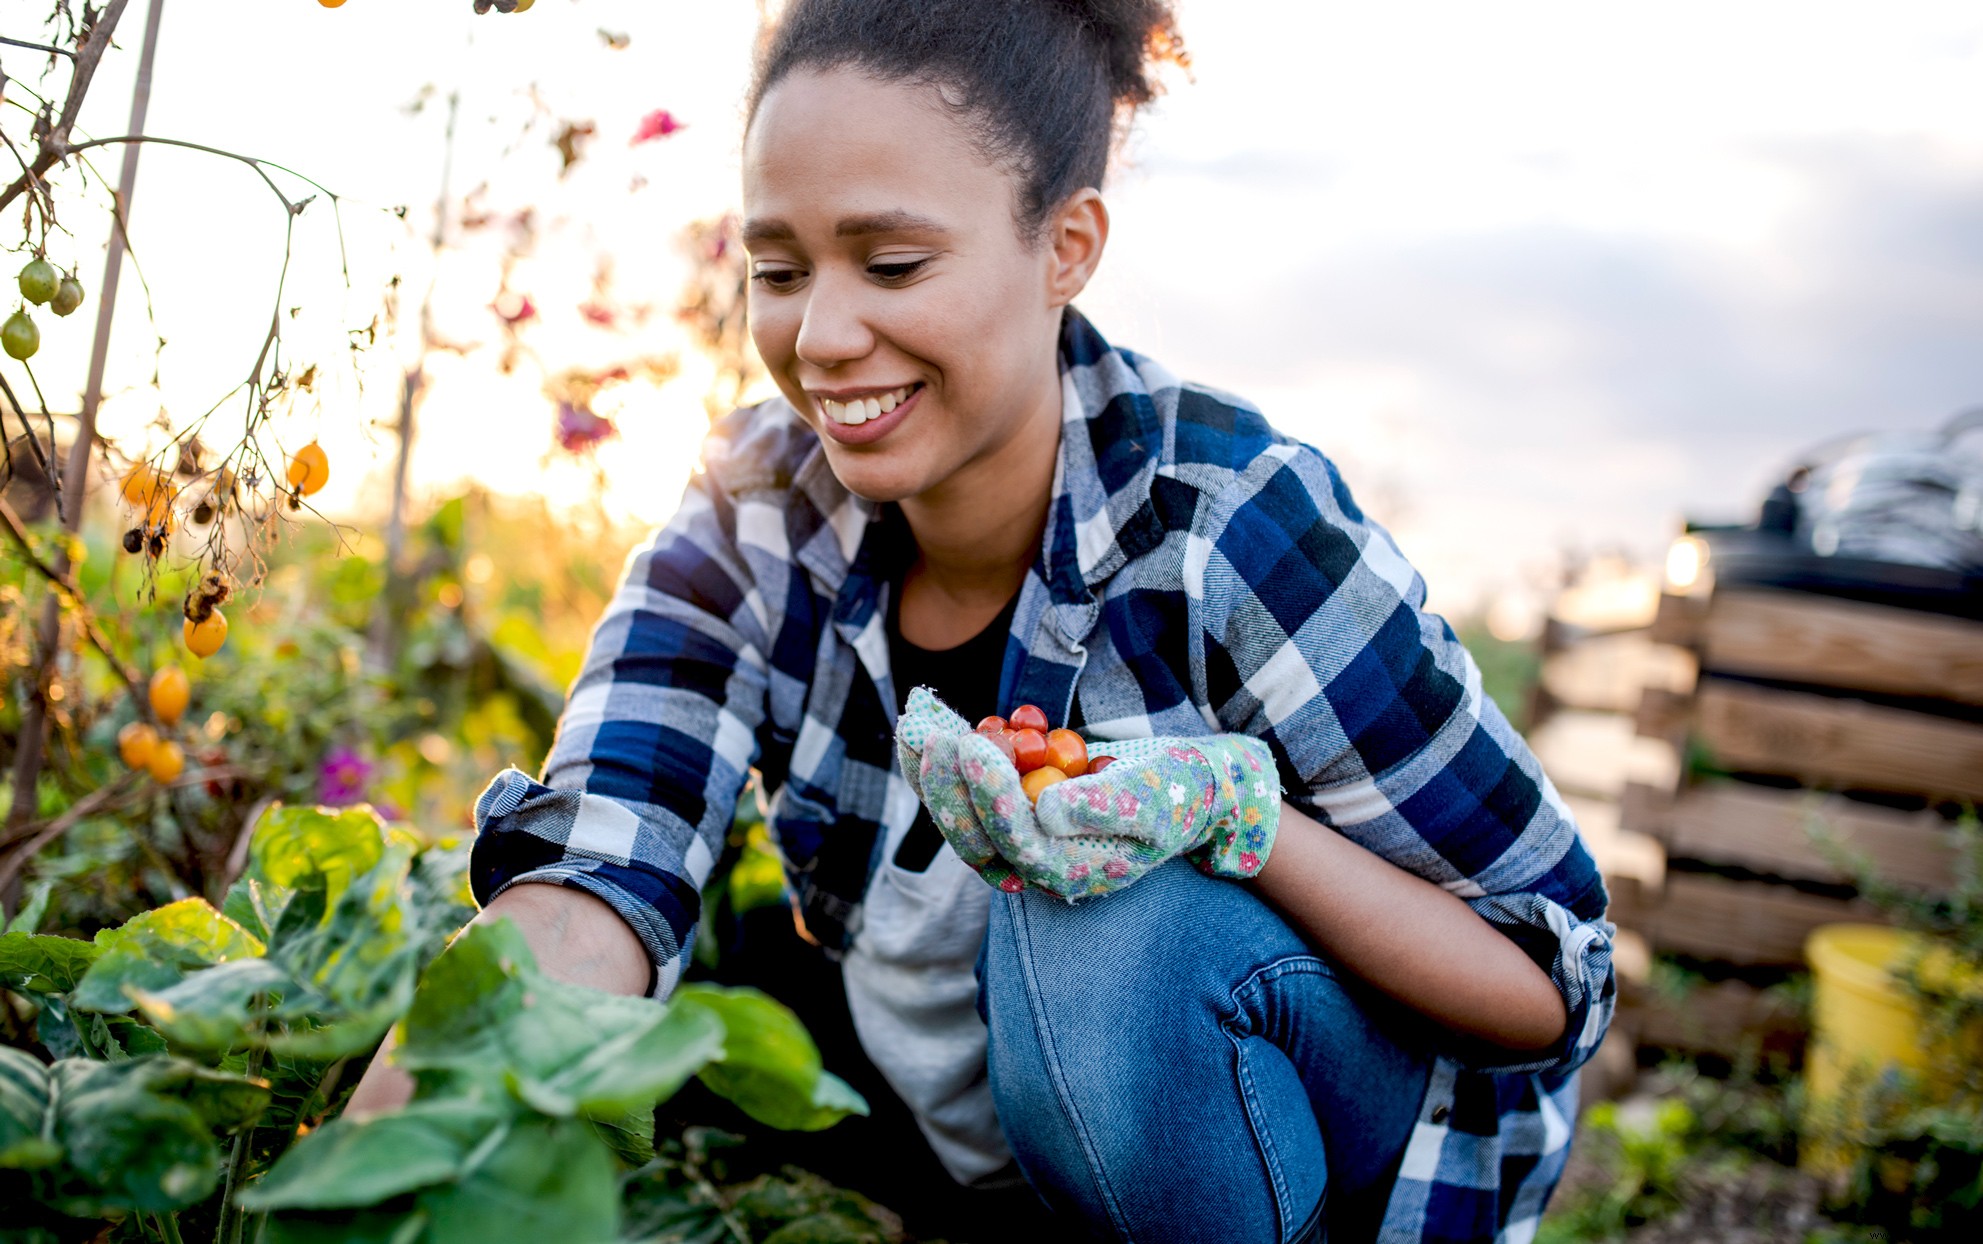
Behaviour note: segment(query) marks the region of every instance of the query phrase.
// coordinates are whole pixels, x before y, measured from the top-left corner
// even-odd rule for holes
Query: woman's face
[[[749,323],[755,344],[784,395],[819,432],[833,472],[853,493],[881,502],[919,496],[975,465],[1009,459],[1015,438],[1058,435],[1059,395],[1055,355],[1060,309],[1071,298],[1054,245],[1029,246],[1017,235],[1011,174],[985,160],[929,87],[877,81],[850,71],[794,71],[763,96],[744,143],[744,242],[750,257]]]

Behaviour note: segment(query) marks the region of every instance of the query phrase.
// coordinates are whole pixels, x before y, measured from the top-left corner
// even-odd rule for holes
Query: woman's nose
[[[842,281],[819,272],[809,293],[795,348],[800,360],[825,370],[861,358],[873,349],[873,335],[865,321],[863,305],[857,290],[844,289]]]

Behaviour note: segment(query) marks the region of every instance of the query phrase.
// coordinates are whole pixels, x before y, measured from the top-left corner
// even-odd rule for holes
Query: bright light
[[[1687,594],[1704,585],[1702,580],[1710,556],[1706,542],[1696,536],[1684,535],[1675,540],[1669,550],[1666,563],[1666,575],[1669,587],[1677,593]]]

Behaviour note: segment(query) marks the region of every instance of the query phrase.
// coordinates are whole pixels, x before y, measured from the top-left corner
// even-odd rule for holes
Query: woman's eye
[[[874,262],[869,264],[867,269],[869,273],[885,282],[905,280],[918,272],[930,261],[926,258],[907,261],[885,262]]]
[[[793,269],[761,269],[751,273],[751,279],[774,292],[782,292],[794,288],[802,277],[804,273]]]

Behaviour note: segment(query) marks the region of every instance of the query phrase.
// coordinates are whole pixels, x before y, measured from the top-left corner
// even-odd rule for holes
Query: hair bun
[[[1070,12],[1098,37],[1105,49],[1112,96],[1117,104],[1134,108],[1150,102],[1161,89],[1155,70],[1165,63],[1188,69],[1189,57],[1177,28],[1173,5],[1163,0],[1051,0],[1058,7]]]

